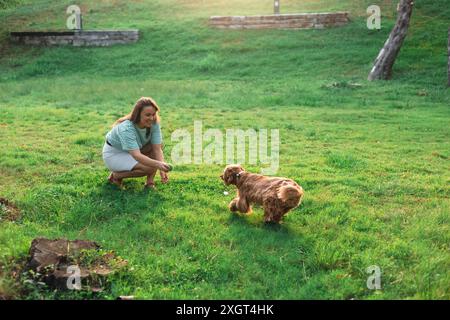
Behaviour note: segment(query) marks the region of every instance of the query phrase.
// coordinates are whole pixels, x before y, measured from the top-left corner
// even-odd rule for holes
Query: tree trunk
[[[395,62],[395,60],[400,50],[407,33],[412,12],[413,6],[413,0],[401,0],[398,6],[398,14],[396,24],[390,34],[389,38],[388,38],[375,61],[374,65],[368,77],[369,81],[380,79],[386,80],[391,78],[392,72],[392,68]]]
[[[448,34],[448,85],[450,88],[450,29],[449,27]]]
[[[280,0],[274,0],[274,14],[280,14]]]

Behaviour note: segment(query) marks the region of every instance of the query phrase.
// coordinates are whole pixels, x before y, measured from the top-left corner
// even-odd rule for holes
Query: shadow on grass
[[[141,186],[138,188],[133,188],[135,182],[127,184],[127,189],[121,190],[116,186],[106,183],[96,188],[73,203],[67,213],[61,226],[62,231],[82,230],[85,228],[99,226],[105,226],[117,219],[132,220],[138,220],[146,216],[149,210],[159,218],[163,218],[165,214],[164,210],[161,210],[161,206],[165,203],[165,196],[156,190],[149,189],[145,189]]]
[[[254,212],[250,215],[243,215],[231,213],[227,221],[228,222],[227,235],[228,240],[234,243],[235,250],[238,252],[238,256],[247,257],[256,253],[264,255],[270,252],[280,252],[288,250],[300,243],[304,243],[305,239],[294,229],[287,223],[276,224],[272,223],[264,223],[262,213]]]
[[[288,232],[289,228],[283,222],[279,224],[275,223],[265,223],[263,220],[263,215],[258,212],[253,212],[249,214],[234,213],[229,211],[230,217],[229,215],[228,221],[230,225],[234,225],[234,227],[238,227],[238,226],[247,228],[251,228],[260,229],[270,232]]]

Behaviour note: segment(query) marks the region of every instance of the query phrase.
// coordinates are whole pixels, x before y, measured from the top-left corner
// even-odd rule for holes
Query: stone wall
[[[335,12],[333,13],[313,13],[291,14],[268,15],[252,16],[214,16],[210,17],[209,24],[212,27],[226,29],[267,29],[271,28],[278,29],[318,29],[341,26],[345,25],[350,21],[349,16],[349,12]]]
[[[78,31],[46,32],[11,32],[11,41],[28,45],[39,45],[43,46],[60,45],[85,46],[108,46],[116,44],[124,44],[137,42],[139,38],[139,30],[80,30]]]

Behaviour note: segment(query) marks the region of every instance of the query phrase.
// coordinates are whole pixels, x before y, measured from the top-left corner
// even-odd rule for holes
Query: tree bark
[[[449,27],[448,34],[448,85],[450,88],[450,29]]]
[[[389,38],[388,38],[375,61],[374,65],[368,77],[369,81],[381,79],[386,80],[390,79],[392,75],[392,68],[395,62],[395,60],[400,50],[407,33],[412,12],[413,6],[413,0],[400,0],[398,7],[398,12],[396,24],[390,34]]]
[[[280,0],[274,0],[274,14],[280,14]]]

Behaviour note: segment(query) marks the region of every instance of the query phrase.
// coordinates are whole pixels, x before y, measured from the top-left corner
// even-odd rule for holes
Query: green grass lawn
[[[323,30],[216,30],[206,27],[209,15],[271,14],[273,1],[223,1],[177,0],[139,1],[78,1],[85,15],[85,28],[139,28],[142,37],[137,44],[105,48],[31,47],[9,44],[7,31],[65,29],[65,9],[72,1],[20,1],[18,6],[0,11],[0,196],[13,201],[21,211],[20,219],[10,222],[0,210],[0,297],[30,299],[77,298],[115,298],[122,294],[144,299],[450,299],[449,211],[450,119],[450,93],[447,84],[447,35],[450,18],[450,9],[445,0],[417,1],[407,39],[398,58],[391,81],[369,82],[365,80],[374,60],[395,22],[395,1],[380,1],[383,15],[381,31],[371,31],[366,28],[366,8],[372,1],[281,1],[282,13],[349,10],[353,20],[345,27]],[[219,177],[225,165],[176,165],[167,185],[157,184],[157,191],[143,191],[144,178],[125,181],[125,191],[109,185],[101,154],[105,134],[116,119],[129,111],[140,96],[153,96],[160,106],[166,158],[169,162],[173,145],[170,134],[181,127],[193,132],[194,121],[201,120],[205,128],[280,129],[280,167],[276,175],[293,178],[306,190],[302,205],[291,212],[280,226],[265,226],[261,207],[248,217],[231,214],[227,207],[235,192],[233,188],[224,186]],[[129,271],[115,274],[103,294],[57,293],[43,289],[25,287],[11,275],[27,255],[32,238],[40,237],[93,240],[129,261]],[[381,290],[368,290],[366,268],[375,264],[381,268]],[[243,164],[248,169],[258,173],[260,166]]]

